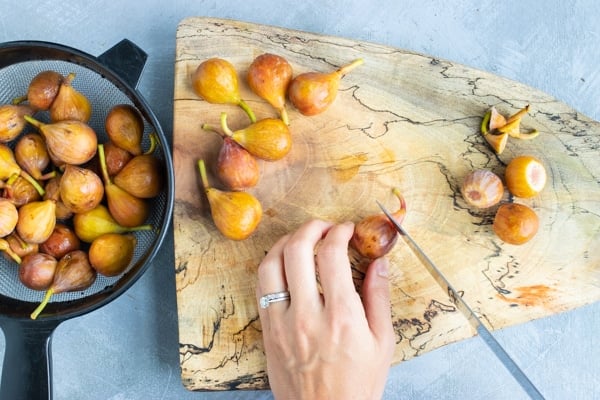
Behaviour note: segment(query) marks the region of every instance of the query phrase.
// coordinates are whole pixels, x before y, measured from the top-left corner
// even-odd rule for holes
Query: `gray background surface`
[[[594,0],[537,2],[476,0],[448,1],[435,0],[415,1],[262,1],[121,1],[117,0],[3,1],[0,6],[0,41],[31,39],[62,43],[97,56],[124,38],[130,39],[147,52],[149,57],[138,88],[156,113],[167,135],[171,138],[173,102],[173,68],[176,28],[180,20],[190,16],[209,16],[236,19],[380,43],[449,60],[510,78],[544,91],[595,120],[600,119],[600,27],[600,9]],[[173,240],[172,233],[146,274],[123,296],[101,309],[60,325],[53,336],[54,393],[56,399],[270,399],[268,391],[212,393],[186,391],[180,382],[174,271]],[[548,399],[600,399],[600,348],[596,339],[600,323],[600,304],[596,303],[576,310],[504,330],[498,333],[501,341]],[[391,368],[384,399],[518,399],[527,398],[478,337],[438,349]],[[4,354],[4,340],[0,337],[0,355]]]

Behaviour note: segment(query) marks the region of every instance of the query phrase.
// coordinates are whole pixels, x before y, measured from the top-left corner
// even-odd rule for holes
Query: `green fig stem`
[[[156,133],[154,132],[153,132],[149,134],[150,144],[150,145],[147,151],[142,154],[146,155],[151,155],[155,151],[158,146],[158,138]]]
[[[105,185],[108,185],[113,184],[112,183],[109,176],[106,161],[104,149],[104,145],[99,143],[98,148],[98,152],[100,164],[102,175],[104,179]]]
[[[336,71],[340,76],[343,76],[349,72],[356,67],[364,63],[364,59],[360,58],[359,58],[348,64],[344,66],[343,66]]]
[[[248,105],[244,100],[240,99],[240,100],[238,104],[246,113],[248,116],[251,122],[254,123],[256,122],[256,118],[255,115],[251,109]]]
[[[27,95],[23,95],[23,96],[16,97],[10,102],[14,105],[18,105],[22,103],[28,99]]]
[[[285,124],[289,126],[289,117],[287,111],[285,107],[282,107],[280,111],[280,116],[282,120]]]
[[[204,162],[201,158],[198,162],[198,167],[202,183],[205,189],[206,190],[210,188],[207,176],[206,167]]]
[[[45,124],[40,121],[39,121],[28,115],[24,115],[23,118],[28,122],[35,127],[39,129],[40,128]]]
[[[220,136],[224,136],[224,134],[215,127],[214,126],[207,123],[203,123],[205,124],[202,124],[201,128],[204,130],[219,134]]]
[[[23,170],[21,170],[19,174],[19,175],[30,183],[42,197],[46,194],[44,189],[30,174]]]
[[[44,297],[42,301],[35,310],[31,313],[30,318],[33,320],[35,320],[43,310],[48,303],[51,297],[54,293],[54,290],[51,286],[46,292]]]
[[[228,127],[227,122],[227,114],[224,112],[222,112],[220,118],[221,127],[224,132],[227,136],[233,136],[234,132]]]
[[[17,264],[21,264],[22,260],[20,256],[14,252],[13,252],[8,243],[5,239],[0,239],[0,251],[3,251],[14,260]]]

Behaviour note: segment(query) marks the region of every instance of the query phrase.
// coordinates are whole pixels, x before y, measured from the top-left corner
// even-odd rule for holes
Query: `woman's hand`
[[[353,223],[337,225],[315,219],[304,224],[296,232],[281,238],[273,247],[261,263],[258,270],[257,301],[264,295],[289,290],[290,300],[272,302],[265,310],[259,307],[270,387],[276,399],[378,399],[382,396],[394,349],[395,336],[391,320],[387,259],[377,259],[369,266],[363,285],[363,301],[359,296],[353,284],[348,253],[348,244],[353,232]],[[320,294],[316,278],[317,273],[322,290]]]

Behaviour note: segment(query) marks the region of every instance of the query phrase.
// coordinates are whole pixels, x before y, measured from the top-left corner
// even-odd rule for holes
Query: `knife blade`
[[[376,200],[378,205],[389,220],[394,225],[396,229],[405,239],[410,246],[412,250],[419,258],[429,273],[443,290],[447,292],[452,301],[461,312],[494,354],[528,395],[532,399],[538,399],[543,400],[544,397],[514,360],[510,356],[490,331],[444,275],[436,265],[407,232],[395,219],[391,214],[380,202]]]

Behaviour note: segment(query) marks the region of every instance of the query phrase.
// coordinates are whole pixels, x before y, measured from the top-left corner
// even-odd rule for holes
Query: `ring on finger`
[[[262,309],[265,309],[269,307],[271,303],[290,300],[290,291],[282,291],[280,292],[272,293],[262,296],[259,300],[259,304]]]

